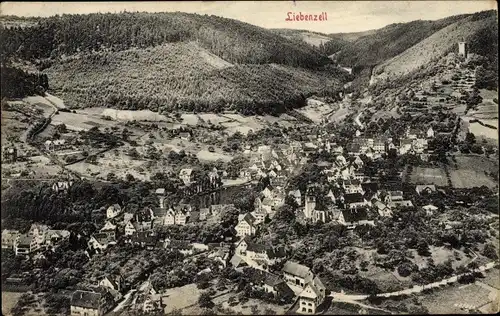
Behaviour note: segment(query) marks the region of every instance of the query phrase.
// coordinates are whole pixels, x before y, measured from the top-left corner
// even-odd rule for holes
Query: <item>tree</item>
[[[494,245],[490,243],[484,245],[483,252],[482,252],[485,257],[495,260],[498,259],[498,254]]]
[[[205,292],[201,294],[198,300],[198,304],[203,308],[212,308],[214,305],[213,301],[211,299],[210,295],[206,292]]]

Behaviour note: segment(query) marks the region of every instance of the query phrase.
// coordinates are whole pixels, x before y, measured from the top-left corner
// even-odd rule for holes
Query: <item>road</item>
[[[457,282],[460,277],[467,273],[456,275],[446,279],[432,283],[427,284],[422,286],[417,286],[399,291],[378,294],[375,296],[382,297],[390,297],[404,295],[408,295],[416,293],[420,293],[426,289],[430,289]],[[357,301],[366,300],[370,295],[353,295],[347,294],[347,295],[342,292],[335,292],[330,294],[335,300],[345,302],[353,302]],[[491,269],[498,263],[493,261],[474,270],[474,272],[483,272]]]

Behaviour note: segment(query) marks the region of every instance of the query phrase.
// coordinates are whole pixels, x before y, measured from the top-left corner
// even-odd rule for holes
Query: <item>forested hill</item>
[[[290,109],[303,106],[307,97],[313,95],[337,96],[344,83],[353,79],[346,72],[333,65],[332,61],[317,48],[295,38],[285,38],[270,30],[234,20],[219,17],[176,12],[178,13],[138,13],[67,15],[44,18],[28,28],[14,27],[4,27],[0,28],[2,64],[19,59],[30,61],[47,75],[49,89],[65,100],[65,104],[70,107],[86,107],[101,106],[125,109],[150,109],[154,111],[214,111],[235,110],[246,114],[281,113]]]
[[[4,59],[14,55],[25,59],[55,58],[64,55],[70,55],[80,52],[100,51],[106,49],[116,51],[125,50],[133,47],[144,48],[169,43],[196,41],[204,48],[221,58],[232,63],[245,64],[259,64],[274,63],[298,67],[315,68],[330,63],[327,57],[305,43],[284,38],[268,30],[235,20],[214,16],[178,13],[131,13],[109,14],[65,15],[41,19],[36,26],[28,28],[12,27],[8,28],[2,27],[0,36],[2,44],[1,49],[2,58]]]
[[[374,66],[401,53],[439,30],[470,15],[457,15],[434,21],[428,21],[420,20],[404,23],[391,24],[381,29],[364,33],[365,35],[361,36],[353,41],[348,41],[345,36],[332,34],[331,37],[334,37],[333,42],[337,44],[341,40],[344,45],[335,57],[340,64],[361,68]],[[331,51],[327,53],[333,54],[337,51]]]

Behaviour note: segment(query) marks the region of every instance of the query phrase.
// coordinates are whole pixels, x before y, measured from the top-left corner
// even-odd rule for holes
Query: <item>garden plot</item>
[[[182,120],[182,124],[187,125],[197,125],[199,121],[199,119],[197,115],[195,114],[189,114],[185,113],[181,115]]]
[[[197,158],[201,161],[213,161],[222,160],[225,162],[227,162],[233,159],[233,157],[223,154],[215,152],[211,152],[207,150],[202,150],[197,153]]]
[[[434,184],[437,186],[447,186],[448,184],[446,174],[444,168],[433,168],[419,167],[415,167],[412,172],[410,178],[410,182],[416,184]]]

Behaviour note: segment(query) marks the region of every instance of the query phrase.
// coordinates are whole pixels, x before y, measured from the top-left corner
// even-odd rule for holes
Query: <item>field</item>
[[[116,121],[105,120],[98,117],[88,115],[84,112],[80,113],[60,112],[54,116],[51,123],[53,125],[65,124],[68,129],[76,131],[87,130],[91,129],[92,127],[96,127],[101,128],[110,127],[118,125]]]
[[[197,157],[200,161],[213,161],[222,160],[226,162],[232,160],[232,157],[230,156],[215,152],[211,152],[206,150],[202,150],[198,152]]]
[[[149,121],[156,122],[167,121],[171,121],[165,116],[149,110],[138,110],[134,111],[130,110],[120,110],[105,108],[101,108],[97,107],[95,108],[88,108],[81,111],[90,115],[98,117],[104,116],[108,116],[114,120],[127,121],[133,121],[131,120],[140,121]]]
[[[11,315],[10,313],[11,309],[15,306],[17,302],[23,293],[10,292],[6,292],[2,291],[2,315],[7,316]]]
[[[316,123],[318,123],[322,121],[325,117],[335,109],[333,106],[329,105],[317,100],[312,99],[308,99],[307,106],[302,108],[298,110],[297,111],[301,113]]]
[[[423,296],[422,305],[428,308],[430,314],[468,314],[468,311],[459,307],[458,304],[466,304],[478,308],[490,302],[489,296],[490,291],[477,284],[461,285],[457,284],[450,287],[434,291],[433,293]]]
[[[162,298],[163,302],[166,306],[164,311],[166,315],[176,309],[178,310],[183,309],[192,305],[197,304],[198,299],[200,295],[200,291],[195,284],[190,284],[185,286],[169,289],[164,293],[162,293]]]
[[[446,174],[444,169],[440,168],[415,167],[412,172],[410,176],[410,182],[416,184],[434,184],[438,186],[447,186],[448,184]]]
[[[450,175],[453,187],[458,188],[470,188],[475,187],[486,186],[492,188],[494,188],[497,184],[493,179],[485,175],[484,172],[480,172],[472,170],[467,170],[459,169],[457,170],[451,170]]]
[[[498,162],[494,160],[481,156],[473,155],[459,155],[455,156],[456,164],[456,168],[452,167],[449,168],[450,175],[453,186],[457,188],[470,188],[475,186],[478,187],[484,185],[491,188],[495,187],[497,184],[495,180],[484,173],[498,173]]]

